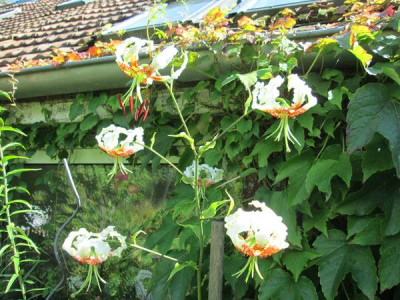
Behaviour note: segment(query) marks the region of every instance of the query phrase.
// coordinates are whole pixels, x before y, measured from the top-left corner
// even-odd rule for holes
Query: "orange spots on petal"
[[[268,109],[263,111],[267,113],[268,113],[275,117],[279,119],[281,119],[286,116],[293,118],[306,112],[307,110],[308,109],[303,106],[302,107],[302,103],[296,103],[294,104],[288,108],[280,108],[268,110]]]
[[[260,246],[256,244],[255,246],[250,247],[246,244],[244,244],[241,248],[237,247],[236,248],[239,252],[246,256],[257,257],[266,258],[274,254],[278,253],[281,249],[278,248],[273,246],[265,247]]]

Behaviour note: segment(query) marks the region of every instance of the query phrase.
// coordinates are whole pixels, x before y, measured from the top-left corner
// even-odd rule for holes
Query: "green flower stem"
[[[199,158],[197,154],[195,152],[195,183],[194,187],[195,189],[196,211],[198,216],[200,229],[199,238],[199,257],[197,267],[197,296],[198,300],[202,300],[201,289],[201,279],[202,273],[201,271],[203,262],[204,246],[203,224],[203,220],[201,218],[201,200],[199,194],[200,190],[199,192],[198,177],[198,168]]]
[[[235,177],[230,179],[217,186],[216,189],[219,189],[232,182],[237,180],[241,178],[241,176],[237,176]]]
[[[189,138],[193,139],[188,128],[184,118],[180,109],[177,101],[175,96],[173,92],[173,80],[170,85],[166,82],[164,82],[164,84],[168,90],[170,94],[174,104],[176,110],[179,116],[185,131]],[[194,148],[193,150],[196,156],[197,154],[197,152]]]
[[[8,232],[13,232],[14,228],[14,225],[11,220],[10,205],[8,205],[8,181],[7,177],[6,164],[3,163],[4,158],[4,154],[2,146],[0,144],[0,153],[1,165],[3,181],[3,185],[4,205],[6,209],[7,222]],[[22,294],[23,300],[26,300],[26,291],[24,283],[23,278],[20,272],[19,262],[20,260],[20,254],[17,247],[16,242],[13,235],[9,234],[10,241],[13,252],[13,259],[12,259],[14,266],[14,274],[18,275],[18,280]]]
[[[172,261],[179,262],[179,260],[170,256],[165,255],[161,253],[157,252],[147,248],[140,246],[136,244],[131,244],[132,247],[148,252],[161,257],[164,258],[168,259]]]
[[[191,69],[207,77],[216,81],[217,79],[217,78],[197,68],[191,67],[190,66],[186,68]]]
[[[132,142],[140,146],[141,146],[150,151],[160,158],[166,162],[176,171],[182,176],[184,176],[183,172],[178,168],[169,160],[164,156],[162,155],[158,152],[152,148],[144,144],[142,144],[134,141]]]
[[[308,75],[310,73],[314,66],[320,56],[322,52],[322,48],[323,49],[322,47],[318,52],[312,63],[304,76],[306,79]]]
[[[219,134],[218,134],[214,137],[212,141],[214,142],[216,141],[230,130],[239,122],[246,116],[252,112],[254,110],[250,109],[247,113],[248,114],[244,114],[238,118],[225,129]]]

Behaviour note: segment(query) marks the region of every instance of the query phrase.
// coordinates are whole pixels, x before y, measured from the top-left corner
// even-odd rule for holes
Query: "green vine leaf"
[[[83,131],[87,131],[91,129],[97,124],[99,120],[99,116],[94,114],[92,114],[85,116],[85,117],[81,123],[80,124],[80,130]]]
[[[83,113],[84,107],[83,102],[82,104],[83,99],[83,95],[79,94],[81,95],[78,95],[76,100],[71,104],[69,113],[69,117],[70,121],[74,121],[77,117]]]
[[[169,285],[171,293],[171,299],[178,300],[184,300],[187,298],[187,294],[195,271],[194,268],[183,268],[179,273],[175,274],[173,278],[170,281],[170,285]]]
[[[303,223],[303,229],[307,232],[314,227],[326,236],[328,235],[327,228],[327,223],[331,215],[331,212],[329,208],[323,203],[319,205],[321,209],[318,209],[314,206],[312,210],[312,216],[306,215],[304,216]]]
[[[258,299],[261,300],[317,300],[318,298],[315,287],[312,281],[308,278],[304,276],[300,276],[297,283],[290,274],[280,269],[273,269],[267,276],[260,286]]]
[[[397,171],[397,175],[400,179],[400,104],[394,101],[390,95],[390,91],[387,86],[377,83],[369,83],[357,90],[352,101],[350,102],[347,117],[347,121],[348,125],[347,130],[348,152],[351,154],[358,149],[360,149],[370,142],[373,137],[374,133],[378,132],[388,140],[394,164]]]
[[[393,162],[390,151],[386,144],[386,140],[379,135],[375,135],[372,141],[365,147],[365,151],[362,156],[362,161],[363,179],[364,183],[369,177],[375,173],[380,171],[384,171],[390,169],[394,167]]]
[[[268,159],[271,154],[275,152],[280,152],[282,149],[282,143],[278,143],[276,142],[272,139],[264,139],[258,142],[257,142],[254,148],[249,156],[244,159],[250,163],[251,161],[253,156],[257,156],[258,161],[258,165],[260,168],[268,166]]]
[[[8,293],[15,281],[18,277],[18,274],[13,274],[10,279],[8,283],[6,288],[5,293]]]
[[[238,278],[231,275],[239,271],[239,266],[244,266],[246,263],[246,258],[237,252],[237,251],[231,256],[224,255],[224,266],[223,270],[224,278],[231,287],[236,298],[237,299],[242,299],[246,292],[249,287],[247,284],[242,284],[242,278]]]
[[[399,12],[395,12],[397,13],[393,14],[392,18],[391,18],[389,23],[392,28],[397,31],[400,32],[400,14]]]
[[[332,230],[328,232],[328,238],[322,235],[318,237],[314,243],[315,250],[324,255],[317,261],[318,267],[318,274],[319,275],[323,293],[328,300],[332,300],[336,297],[340,283],[348,273],[350,273],[360,289],[369,299],[373,300],[377,289],[378,278],[375,272],[377,272],[373,256],[369,247],[348,244],[346,240],[346,235],[342,232],[338,230]]]
[[[370,67],[365,70],[371,75],[375,76],[379,74],[384,74],[389,77],[398,84],[400,85],[400,61],[397,61],[393,63],[392,62],[382,63],[377,63]]]
[[[381,259],[380,257],[379,266],[380,290],[382,292],[395,286],[400,283],[400,262],[399,258],[400,248],[400,234],[397,234],[396,236],[385,238],[380,249]]]
[[[323,159],[321,156],[321,159],[317,159],[307,174],[305,185],[306,190],[309,194],[316,185],[320,191],[326,194],[326,198],[329,199],[332,193],[331,186],[331,179],[335,176],[339,176],[346,184],[349,188],[352,174],[352,168],[349,157],[346,153],[341,153],[337,159]],[[325,176],[321,176],[322,173]]]
[[[101,93],[100,95],[96,97],[92,97],[89,102],[88,107],[89,112],[96,113],[96,109],[100,106],[105,105],[108,99],[108,97],[106,93]]]
[[[295,282],[297,282],[301,273],[307,266],[309,261],[314,259],[320,256],[320,255],[312,251],[308,250],[301,251],[293,250],[286,250],[284,253],[282,260],[287,269],[293,274]]]
[[[216,201],[210,204],[210,206],[201,213],[201,218],[205,218],[205,219],[214,217],[216,215],[219,208],[226,203],[231,202],[230,200],[223,200],[219,201]]]
[[[161,253],[166,253],[169,249],[172,244],[173,240],[177,234],[179,230],[179,226],[174,222],[170,216],[164,217],[164,219],[160,227],[160,229],[150,235],[146,240],[144,247],[152,249],[156,246]]]
[[[385,176],[375,176],[366,182],[361,189],[349,195],[337,208],[337,212],[342,214],[363,216],[372,213],[376,208],[380,208],[385,214],[385,219],[383,223],[384,235],[387,236],[394,235],[400,232],[400,184],[396,181],[391,180],[390,174]]]
[[[228,84],[236,79],[237,79],[238,72],[237,71],[235,72],[221,75],[218,79],[215,84],[215,88],[219,91],[221,92],[222,91],[222,87]]]
[[[0,96],[6,98],[7,100],[11,100],[11,98],[10,94],[4,91],[0,90]]]
[[[255,71],[250,73],[244,74],[238,74],[237,77],[243,84],[245,87],[249,95],[245,103],[245,110],[244,114],[247,114],[248,110],[250,107],[252,99],[252,96],[250,88],[257,82],[257,71]]]
[[[383,226],[384,220],[383,216],[378,216],[373,218],[372,219],[371,217],[369,221],[361,231],[357,233],[351,241],[352,244],[363,245],[377,245],[381,243],[382,242],[383,234]],[[350,229],[354,230],[353,228]]]
[[[315,157],[311,151],[306,151],[301,154],[293,157],[287,160],[282,166],[279,170],[275,180],[275,184],[281,181],[286,178],[289,178],[288,193],[288,198],[291,204],[291,205],[300,204],[308,198],[310,194],[306,189],[304,182],[304,180],[310,168]]]
[[[285,192],[273,192],[270,199],[269,203],[266,204],[272,209],[280,216],[283,218],[283,223],[287,226],[288,230],[288,240],[290,244],[297,247],[302,248],[302,236],[299,228],[297,224],[296,210],[292,207],[288,201],[288,194]],[[258,199],[262,199],[261,196],[256,195],[255,198]],[[262,188],[256,192],[262,194]]]
[[[352,49],[349,49],[350,52],[354,54],[357,59],[361,62],[365,69],[366,66],[367,67],[372,60],[372,55],[367,52],[363,47],[357,44],[355,44]]]
[[[179,272],[188,267],[192,268],[195,270],[197,270],[197,266],[195,262],[193,261],[187,261],[189,262],[182,263],[182,264],[178,262],[175,264],[174,268],[171,272],[169,276],[168,280],[171,280],[174,276],[175,275]]]

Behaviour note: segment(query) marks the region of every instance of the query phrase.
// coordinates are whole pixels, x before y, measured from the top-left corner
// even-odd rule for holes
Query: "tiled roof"
[[[23,10],[19,13],[6,18],[0,19],[0,68],[21,59],[25,60],[42,59],[50,56],[52,47],[76,50],[91,40],[95,33],[102,29],[103,26],[110,23],[114,24],[129,18],[150,6],[154,2],[151,0],[98,0],[78,7],[56,10],[56,5],[66,0],[39,0],[36,2],[32,2],[19,5],[9,5],[0,7],[0,12],[14,8],[19,7]]]

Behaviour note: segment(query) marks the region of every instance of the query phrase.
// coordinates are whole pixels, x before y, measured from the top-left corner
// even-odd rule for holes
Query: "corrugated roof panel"
[[[19,13],[21,12],[21,10],[18,6],[18,8],[10,9],[2,11],[0,11],[0,19],[6,18]]]
[[[279,9],[287,7],[305,5],[317,2],[319,1],[301,0],[243,0],[240,4],[233,9],[230,13],[235,13],[246,12],[250,13],[260,11],[266,11],[275,9]]]
[[[169,22],[182,22],[191,21],[195,23],[200,21],[209,10],[217,6],[224,8],[230,8],[235,6],[238,0],[215,0],[211,1],[207,0],[189,0],[184,3],[180,2],[171,2],[167,4],[164,12],[152,17],[151,11],[144,12],[114,26],[105,32],[105,35],[123,30],[130,31],[142,30],[146,28],[147,24],[151,26],[160,26]]]

